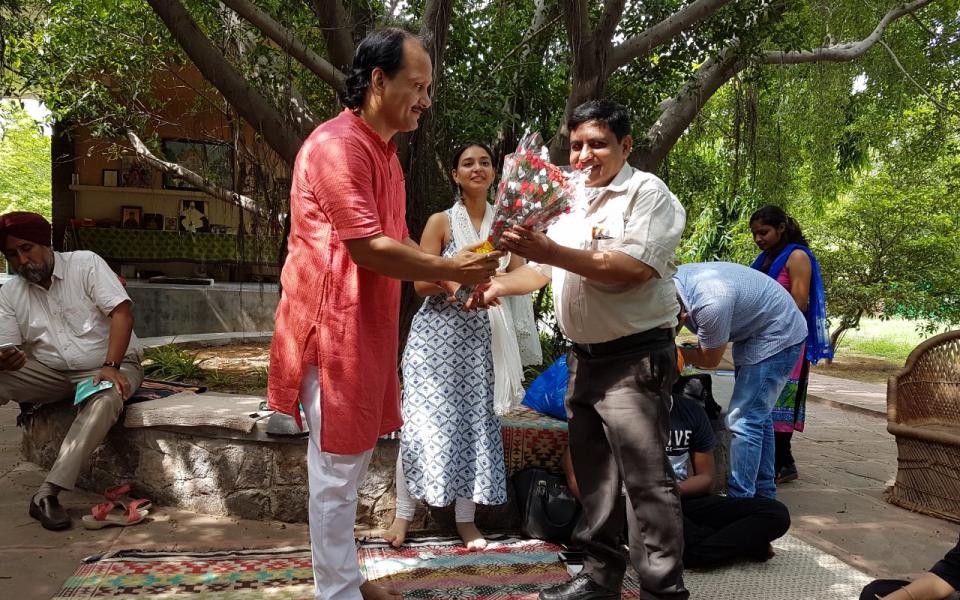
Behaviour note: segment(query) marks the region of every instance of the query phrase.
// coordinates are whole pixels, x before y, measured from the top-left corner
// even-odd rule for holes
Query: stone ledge
[[[308,493],[306,454],[306,438],[267,437],[256,429],[251,434],[212,427],[172,427],[124,428],[121,418],[81,472],[77,487],[97,492],[123,482],[132,482],[137,493],[159,504],[209,514],[251,519],[306,522]],[[366,477],[359,491],[357,526],[366,529],[386,528],[392,522],[395,506],[395,466],[399,441],[380,440],[374,451]],[[21,444],[24,457],[48,470],[57,457],[61,443],[75,415],[72,405],[65,402],[43,407],[31,417],[25,427]],[[500,506],[478,507],[477,522],[480,527],[500,530],[515,527],[519,519],[514,508],[512,486],[508,480],[508,503]],[[452,507],[419,509],[412,528],[451,530],[454,524]]]
[[[228,332],[193,334],[140,338],[139,341],[144,348],[148,348],[174,344],[185,344],[194,343],[204,346],[214,347],[236,343],[269,343],[272,339],[273,331],[247,331],[245,332]]]

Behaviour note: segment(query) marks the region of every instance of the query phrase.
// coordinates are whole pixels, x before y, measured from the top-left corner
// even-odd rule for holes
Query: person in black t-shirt
[[[867,585],[861,593],[860,600],[951,600],[960,599],[960,540],[957,545],[952,549],[924,575],[912,582],[901,580],[876,580]]]
[[[675,392],[670,415],[671,424],[666,452],[675,473],[681,498],[684,543],[683,560],[684,567],[707,568],[745,559],[765,561],[773,555],[770,543],[785,534],[790,525],[789,511],[781,502],[766,498],[733,498],[714,494],[716,478],[713,450],[717,442],[705,410],[698,402]],[[579,491],[567,454],[564,459],[564,469],[571,492],[579,499]]]
[[[745,559],[765,561],[772,556],[771,542],[785,534],[791,524],[788,510],[781,502],[766,498],[732,498],[714,494],[716,478],[713,450],[716,444],[712,428],[703,407],[697,402],[679,394],[674,394],[667,454],[676,475],[682,506],[684,526],[684,545],[683,562],[686,567],[710,567]]]

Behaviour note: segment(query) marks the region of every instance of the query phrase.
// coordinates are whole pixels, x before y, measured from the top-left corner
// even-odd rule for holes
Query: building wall
[[[162,174],[158,171],[151,171],[150,189],[114,187],[104,187],[104,170],[115,170],[122,174],[123,153],[130,159],[134,154],[127,139],[107,140],[94,138],[88,129],[81,127],[73,132],[74,152],[73,183],[70,187],[75,196],[75,218],[119,219],[122,206],[140,206],[143,213],[157,213],[169,217],[178,217],[185,199],[207,201],[209,223],[237,228],[240,220],[239,207],[196,191],[163,189]],[[174,75],[168,75],[158,80],[156,92],[163,107],[159,114],[162,124],[146,131],[136,131],[137,135],[146,142],[152,137],[164,139],[184,139],[205,142],[232,142],[231,117],[222,111],[223,103],[214,103],[220,96],[206,84],[198,72],[190,65]],[[242,123],[242,141],[282,172],[287,169],[265,145],[256,145],[253,129]]]
[[[87,127],[74,128],[62,144],[71,158],[60,163],[60,199],[54,204],[55,244],[60,248],[63,244],[64,229],[71,219],[94,219],[101,225],[113,220],[119,226],[123,207],[138,207],[142,214],[160,214],[164,219],[164,229],[175,229],[185,201],[201,201],[207,203],[205,212],[209,225],[225,226],[229,233],[239,232],[242,208],[195,190],[164,189],[162,172],[150,170],[149,187],[122,187],[104,186],[104,170],[115,170],[122,178],[124,165],[135,163],[135,154],[127,139],[97,139]],[[161,105],[156,126],[136,133],[159,158],[163,158],[157,140],[170,139],[232,144],[231,116],[223,111],[224,105],[218,93],[209,86],[192,66],[187,65],[181,71],[158,78],[155,92]],[[167,264],[110,264],[118,271],[128,276],[135,272],[160,270],[169,275],[193,275],[212,276],[220,280],[251,275],[278,275],[279,267],[262,265],[246,269],[231,269],[226,266],[197,265],[174,260]],[[289,177],[288,167],[265,145],[257,143],[253,129],[241,121],[241,145],[247,147],[262,167],[270,170],[275,177]],[[250,232],[254,216],[247,212],[243,217],[244,229]],[[253,162],[240,153],[240,173]],[[241,190],[245,184],[240,176]]]

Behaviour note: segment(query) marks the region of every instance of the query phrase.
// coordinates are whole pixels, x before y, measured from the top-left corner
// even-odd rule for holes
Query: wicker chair
[[[898,448],[898,468],[896,482],[889,497],[890,502],[908,509],[950,520],[960,522],[960,331],[952,331],[934,337],[920,344],[909,356],[903,369],[889,379],[887,397],[888,431],[895,436]]]

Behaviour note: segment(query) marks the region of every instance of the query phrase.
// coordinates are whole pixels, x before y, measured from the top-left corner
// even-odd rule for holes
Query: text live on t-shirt
[[[709,452],[716,446],[716,440],[711,425],[703,408],[696,401],[680,396],[674,396],[670,417],[671,424],[666,451],[678,481],[682,481],[688,478],[688,465],[693,452]]]

